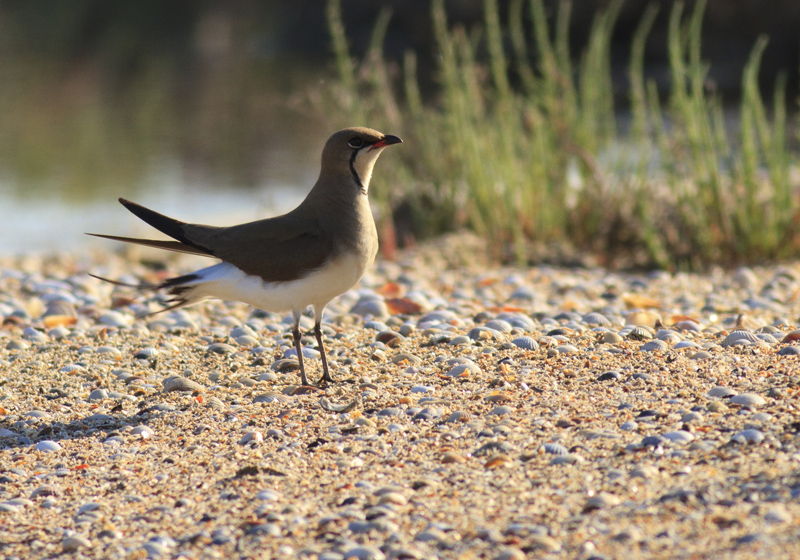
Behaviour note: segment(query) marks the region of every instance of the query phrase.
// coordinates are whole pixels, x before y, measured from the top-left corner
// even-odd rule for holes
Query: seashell
[[[299,360],[291,358],[285,358],[283,359],[277,360],[272,364],[271,369],[280,373],[298,370],[300,369]]]
[[[566,447],[560,444],[548,442],[543,444],[539,449],[545,453],[559,455],[566,455],[570,452]]]
[[[646,326],[650,327],[655,325],[659,321],[661,320],[660,316],[656,313],[648,311],[634,311],[625,315],[625,325],[642,326]]]
[[[47,323],[46,319],[52,317],[69,317],[76,318],[76,311],[74,305],[68,301],[62,300],[56,300],[48,304],[47,307],[42,316],[45,320],[45,324],[47,327]]]
[[[236,349],[232,346],[228,344],[224,343],[213,343],[208,345],[206,349],[206,353],[223,354],[227,354],[236,352]]]
[[[476,364],[472,363],[465,363],[461,364],[458,364],[447,372],[445,375],[449,377],[468,377],[470,374],[477,375],[481,373],[480,368]]]
[[[698,361],[704,360],[712,358],[712,354],[710,352],[706,351],[698,351],[690,357],[691,360]]]
[[[401,416],[403,413],[402,409],[394,407],[389,407],[381,410],[376,414],[379,416]]]
[[[79,535],[73,535],[67,537],[63,539],[61,543],[63,552],[68,553],[74,552],[81,548],[88,548],[92,546],[91,541],[84,537]]]
[[[527,336],[522,336],[512,340],[511,343],[519,348],[532,351],[535,351],[539,349],[539,345],[537,341],[531,337]]]
[[[760,344],[761,340],[754,334],[749,331],[741,330],[733,330],[721,343],[722,348],[728,348],[737,345],[747,345]]]
[[[388,491],[380,494],[379,501],[378,499],[377,505],[391,504],[399,506],[403,506],[407,504],[408,500],[405,495],[400,492],[394,491]]]
[[[440,462],[443,464],[462,463],[466,461],[465,457],[457,453],[453,452],[445,452],[440,459]]]
[[[156,348],[152,347],[146,347],[137,351],[134,355],[134,359],[150,360],[158,356],[160,352]]]
[[[96,389],[90,393],[87,400],[102,400],[110,397],[106,389],[99,388],[101,389]]]
[[[404,353],[400,353],[395,355],[391,358],[391,362],[398,365],[416,365],[421,364],[423,360],[417,356],[412,354]]]
[[[622,342],[622,337],[618,333],[612,332],[605,332],[602,336],[602,342],[608,344],[617,344]]]
[[[652,333],[647,329],[641,326],[635,326],[627,333],[626,337],[632,340],[643,341],[652,339],[653,337]]]
[[[97,322],[104,325],[120,328],[128,328],[132,325],[132,320],[119,312],[113,311],[107,311],[98,317]]]
[[[207,397],[206,405],[211,408],[215,410],[224,410],[226,406],[222,400],[215,396]]]
[[[170,376],[165,379],[163,383],[163,392],[201,392],[205,391],[205,387],[194,381],[181,376]]]
[[[78,364],[69,364],[67,365],[62,367],[59,371],[61,373],[72,373],[76,371],[79,371],[84,369],[84,367]]]
[[[594,511],[600,509],[605,509],[619,505],[621,502],[620,498],[614,495],[603,492],[601,492],[596,495],[589,498],[585,504],[583,510],[584,513]]]
[[[291,397],[280,393],[272,392],[268,392],[258,395],[252,399],[254,403],[272,403],[277,402],[283,404],[287,404],[292,401]]]
[[[603,326],[610,327],[613,323],[606,317],[602,314],[597,312],[590,312],[582,317],[581,322],[588,325]]]
[[[490,416],[497,415],[502,416],[514,412],[514,408],[507,406],[498,406],[493,409],[486,414]]]
[[[496,393],[483,398],[487,401],[493,403],[504,402],[502,403],[512,402],[513,397],[507,393]]]
[[[52,452],[56,452],[62,450],[62,446],[56,442],[51,440],[44,440],[37,443],[34,447],[34,451],[38,451],[47,453]]]
[[[649,297],[638,294],[622,294],[622,300],[628,309],[650,309],[663,307],[659,301]]]
[[[646,343],[639,348],[639,351],[646,352],[655,352],[664,351],[668,349],[668,344],[662,340],[655,339]]]
[[[339,405],[335,405],[330,402],[326,397],[322,397],[319,401],[320,407],[329,412],[342,413],[346,413],[351,411],[355,409],[360,403],[360,395],[357,395],[356,398],[349,403]]]
[[[22,340],[13,339],[9,341],[6,346],[6,350],[25,350],[29,348],[29,344]]]
[[[480,341],[493,340],[497,339],[503,334],[499,331],[494,330],[483,326],[479,326],[471,329],[467,335],[471,340]]]
[[[684,445],[694,440],[695,436],[691,433],[682,429],[677,431],[669,432],[665,433],[662,437],[677,445]]]
[[[673,348],[677,350],[677,349],[690,348],[695,349],[699,349],[700,347],[699,345],[692,341],[684,340],[679,341],[681,342],[677,342]]]
[[[141,439],[150,439],[153,434],[153,430],[146,426],[140,425],[135,427],[131,430],[131,434],[140,436]]]
[[[574,453],[569,453],[565,455],[558,455],[550,460],[549,464],[552,465],[571,464],[575,464],[583,462],[584,458],[580,454]]]
[[[800,329],[791,332],[785,335],[781,342],[785,343],[800,340]]]
[[[782,356],[793,355],[800,355],[800,346],[790,345],[792,346],[787,346],[779,350],[777,354]]]
[[[57,327],[62,327],[71,326],[76,324],[78,320],[74,315],[52,315],[44,318],[43,321],[45,328],[49,329],[53,329]]]
[[[579,352],[578,348],[573,345],[569,344],[563,344],[558,346],[554,349],[555,353],[562,354],[568,354],[575,353]]]
[[[674,331],[667,329],[660,329],[655,335],[655,339],[661,340],[669,344],[675,344],[682,341],[682,337]]]
[[[699,324],[695,321],[690,319],[685,319],[674,323],[674,327],[682,331],[700,332],[702,329]]]
[[[467,422],[471,418],[471,414],[467,412],[462,411],[454,411],[443,421],[446,423],[463,422]]]
[[[32,327],[28,327],[24,329],[22,336],[25,339],[30,341],[34,343],[43,343],[49,341],[49,337],[44,333]]]
[[[745,429],[732,436],[731,441],[737,443],[759,444],[763,441],[765,437],[764,433],[759,430],[755,429]]]
[[[756,335],[758,339],[765,343],[770,345],[779,343],[778,342],[778,341],[775,337],[768,333],[760,333]]]
[[[506,321],[499,319],[493,319],[484,324],[484,328],[490,329],[497,332],[505,334],[510,333],[513,327]]]
[[[238,442],[238,444],[243,445],[251,444],[255,445],[263,443],[264,438],[261,432],[257,431],[248,431]]]
[[[457,346],[470,344],[472,343],[472,339],[465,335],[459,335],[449,341],[448,344],[451,346]]]
[[[717,386],[712,388],[707,392],[707,396],[712,397],[723,397],[721,398],[731,397],[737,394],[736,391],[729,387]]]
[[[484,468],[488,469],[492,469],[502,467],[512,462],[511,458],[509,456],[502,454],[492,457],[483,464]]]
[[[52,497],[59,496],[61,492],[58,487],[51,485],[43,485],[33,490],[30,497],[32,498],[41,497]]]
[[[411,388],[411,393],[431,393],[435,391],[435,388],[430,386],[418,385],[420,386],[415,386]]]
[[[757,407],[762,406],[766,404],[766,400],[758,394],[750,393],[743,393],[733,396],[729,401],[729,402],[743,406],[750,406]]]

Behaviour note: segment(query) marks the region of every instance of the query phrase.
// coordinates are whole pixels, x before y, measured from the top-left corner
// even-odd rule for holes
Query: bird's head
[[[384,134],[372,129],[361,127],[354,127],[341,130],[331,136],[323,149],[321,177],[338,176],[344,176],[351,177],[363,194],[367,193],[375,162],[384,148],[392,144],[402,143],[401,139],[396,136]]]

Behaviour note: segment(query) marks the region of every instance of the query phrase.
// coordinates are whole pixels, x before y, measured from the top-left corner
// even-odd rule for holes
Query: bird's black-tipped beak
[[[371,146],[370,150],[378,148],[382,148],[394,144],[402,143],[402,141],[399,137],[392,135],[386,135],[380,140]]]

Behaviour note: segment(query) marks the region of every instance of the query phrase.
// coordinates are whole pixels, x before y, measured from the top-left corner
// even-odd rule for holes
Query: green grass
[[[621,2],[613,2],[608,10],[597,15],[584,52],[575,59],[569,49],[570,2],[561,2],[552,30],[545,17],[542,0],[512,0],[507,28],[502,26],[496,0],[486,0],[484,24],[478,31],[449,26],[442,0],[434,0],[431,15],[439,51],[438,94],[434,100],[423,100],[419,89],[415,55],[409,51],[400,65],[387,61],[380,50],[391,14],[383,12],[375,26],[371,47],[362,61],[350,55],[337,0],[330,0],[328,14],[339,81],[324,92],[323,105],[337,125],[364,124],[402,136],[407,144],[381,162],[379,173],[385,186],[372,192],[384,216],[401,202],[411,205],[419,237],[467,227],[490,240],[498,255],[518,261],[528,260],[534,246],[565,243],[598,255],[604,264],[691,268],[796,258],[800,244],[800,205],[797,155],[787,147],[791,128],[787,120],[784,77],[776,82],[771,117],[758,87],[757,76],[766,38],[759,39],[743,72],[738,131],[726,124],[721,98],[708,85],[708,69],[701,58],[701,30],[705,1],[698,1],[690,14],[684,14],[682,3],[675,3],[669,17],[669,55],[672,85],[665,101],[643,72],[644,46],[658,9],[653,4],[646,11],[631,44],[629,111],[633,121],[627,133],[618,132],[611,80],[610,41]],[[532,22],[530,30],[522,25],[524,9]]]

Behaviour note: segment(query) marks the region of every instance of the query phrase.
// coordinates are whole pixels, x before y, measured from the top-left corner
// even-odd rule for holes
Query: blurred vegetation
[[[415,235],[430,235],[466,227],[489,239],[500,255],[526,262],[537,245],[564,244],[598,254],[604,264],[694,268],[797,257],[800,241],[800,175],[797,153],[788,146],[798,130],[796,120],[787,118],[784,75],[776,81],[770,112],[758,87],[759,66],[767,38],[757,40],[743,74],[740,107],[732,120],[725,112],[701,56],[701,29],[706,1],[698,1],[687,15],[681,2],[674,3],[669,16],[668,43],[671,89],[663,100],[653,80],[645,79],[643,68],[645,45],[658,9],[654,4],[647,9],[633,37],[628,68],[631,87],[628,109],[631,124],[621,133],[611,80],[610,43],[621,1],[597,15],[585,48],[574,67],[569,38],[570,1],[560,2],[553,30],[548,25],[542,0],[512,0],[506,28],[502,24],[496,0],[486,0],[483,26],[473,29],[448,24],[443,0],[434,0],[431,17],[439,51],[437,99],[434,103],[423,101],[418,83],[416,55],[408,51],[401,66],[387,61],[381,50],[391,13],[384,11],[375,23],[370,49],[362,59],[352,58],[338,0],[328,3],[329,24],[339,81],[320,93],[319,106],[340,125],[359,122],[402,136],[406,145],[381,163],[380,175],[401,188],[372,190],[379,206],[410,210]],[[522,26],[526,10],[531,27]]]
[[[282,168],[286,153],[306,153],[310,129],[320,121],[302,118],[302,108],[291,114],[291,92],[304,89],[324,65],[297,64],[293,56],[269,56],[268,46],[255,42],[269,26],[270,9],[263,9],[253,17],[240,17],[233,6],[210,7],[207,3],[142,1],[134,3],[81,0],[66,3],[41,0],[17,3],[2,2],[0,13],[0,111],[0,178],[16,189],[15,196],[85,199],[121,194],[152,185],[195,183],[225,186],[261,186],[267,166],[272,179],[300,180],[293,169]],[[279,134],[288,121],[295,127],[292,135]]]

